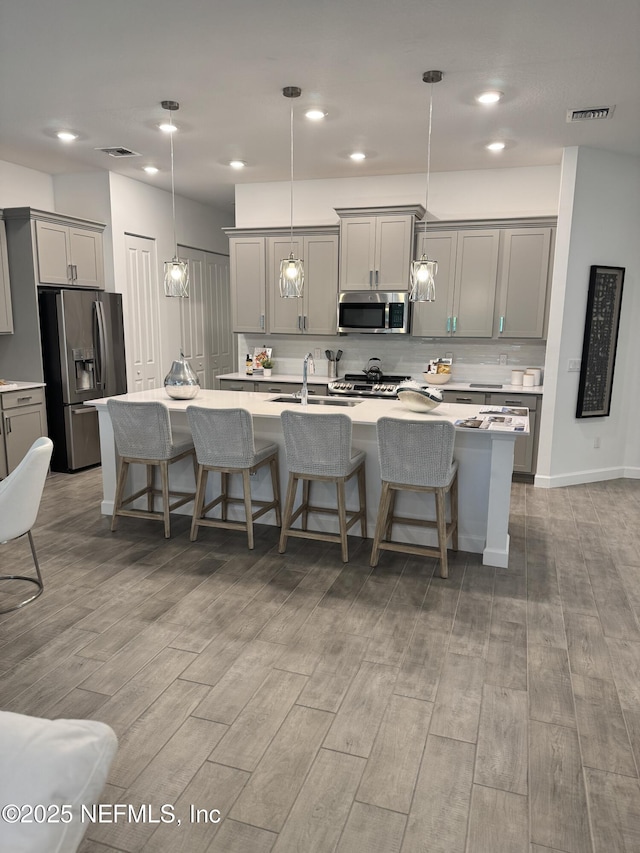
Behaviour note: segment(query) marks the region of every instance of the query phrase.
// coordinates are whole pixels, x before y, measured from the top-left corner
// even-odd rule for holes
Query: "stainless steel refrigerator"
[[[42,288],[39,293],[40,322],[49,435],[54,443],[52,466],[53,471],[70,472],[100,464],[100,450],[97,409],[82,404],[89,400],[126,393],[126,369],[121,294],[99,291],[72,289],[55,290]]]

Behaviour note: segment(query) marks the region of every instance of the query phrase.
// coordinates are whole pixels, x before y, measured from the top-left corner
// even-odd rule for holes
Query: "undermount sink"
[[[309,405],[336,406],[347,407],[352,407],[357,405],[363,401],[359,400],[349,400],[330,397],[309,397],[307,401]],[[301,404],[301,398],[291,395],[272,398],[269,402]]]

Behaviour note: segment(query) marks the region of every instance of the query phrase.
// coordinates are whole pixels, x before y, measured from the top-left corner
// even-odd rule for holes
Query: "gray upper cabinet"
[[[7,254],[7,248],[5,226],[4,221],[0,220],[0,334],[10,334],[14,332],[10,284]]]
[[[339,285],[341,290],[407,290],[409,286],[409,275],[412,258],[413,236],[416,215],[420,215],[425,211],[418,206],[379,209],[375,208],[355,209],[335,209],[340,218],[340,274]]]
[[[233,330],[239,332],[266,332],[266,260],[265,256],[266,238],[260,235],[231,236],[229,240]]]
[[[501,234],[498,297],[496,324],[498,336],[502,338],[540,338],[544,336],[546,304],[549,276],[552,229],[548,227],[504,230]]]
[[[481,230],[435,231],[417,235],[417,257],[424,253],[439,263],[436,278],[436,301],[432,303],[415,304],[414,310],[412,333],[419,336],[490,338],[493,333],[493,322],[500,233],[498,229]]]
[[[303,296],[299,299],[282,299],[279,294],[279,273],[281,260],[289,256],[291,249],[290,237],[269,237],[267,241],[269,312],[269,331],[273,333],[331,335],[336,334],[336,317],[338,270],[338,234],[314,234],[294,236],[293,253],[304,261],[304,281]]]
[[[35,220],[38,279],[41,284],[46,284],[104,289],[104,264],[102,231],[87,227],[73,226],[53,221]]]

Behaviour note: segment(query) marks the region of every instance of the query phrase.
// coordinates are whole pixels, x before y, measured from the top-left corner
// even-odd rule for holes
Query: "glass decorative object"
[[[164,379],[165,390],[169,396],[175,399],[193,399],[198,393],[200,389],[199,379],[193,370],[181,350],[179,359],[173,361],[171,369]]]

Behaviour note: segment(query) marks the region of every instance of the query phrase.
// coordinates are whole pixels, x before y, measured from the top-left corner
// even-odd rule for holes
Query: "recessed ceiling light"
[[[57,137],[64,142],[70,142],[75,140],[79,137],[77,135],[68,131],[61,131],[57,133]]]
[[[496,141],[491,143],[490,143],[485,146],[488,150],[496,152],[502,151],[505,147],[505,143],[500,141]]]
[[[166,133],[173,133],[178,129],[176,125],[171,122],[164,122],[159,125],[159,129]]]
[[[350,158],[355,161],[361,161],[365,159],[366,159],[366,154],[362,152],[357,151],[350,154]]]
[[[314,108],[306,111],[305,113],[305,117],[313,121],[321,120],[326,117],[327,113],[319,109]]]
[[[237,170],[243,169],[247,165],[246,162],[238,159],[234,159],[229,162],[229,166]]]
[[[144,171],[148,174],[152,175],[158,173],[158,170],[159,171],[157,167],[150,165],[148,165],[143,167]]]
[[[503,96],[502,92],[495,90],[490,90],[482,93],[476,97],[476,101],[481,104],[487,105],[491,105],[496,103],[500,101]]]

